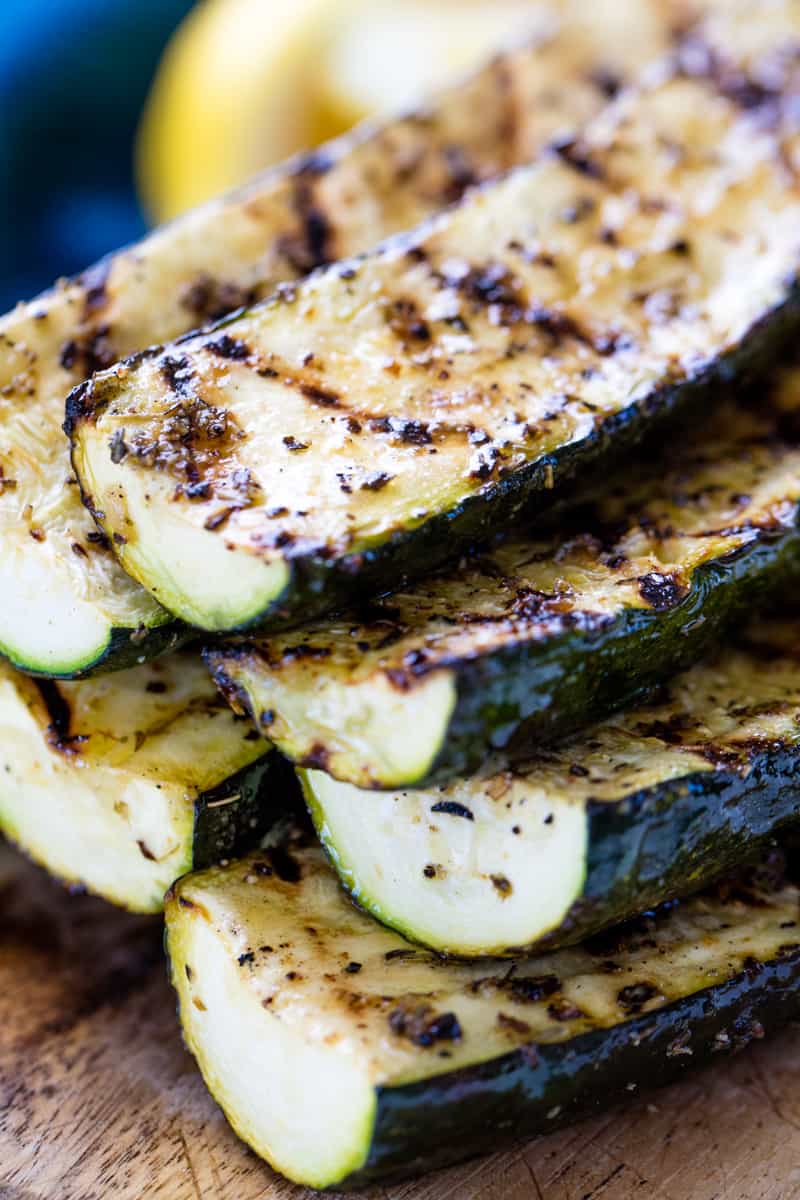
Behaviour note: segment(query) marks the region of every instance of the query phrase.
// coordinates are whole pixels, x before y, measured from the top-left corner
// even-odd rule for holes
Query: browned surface
[[[234,1138],[181,1047],[172,997],[165,978],[158,921],[120,914],[97,901],[67,895],[19,860],[0,857],[0,1200],[298,1200],[311,1195],[278,1179]],[[794,1029],[627,1109],[419,1182],[375,1190],[369,1200],[627,1200],[652,1196],[664,1200],[785,1200],[800,1196],[800,1029]]]

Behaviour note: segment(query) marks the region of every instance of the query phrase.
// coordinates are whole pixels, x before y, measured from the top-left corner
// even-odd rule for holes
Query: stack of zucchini
[[[186,1039],[237,1132],[284,1174],[313,1186],[356,1186],[445,1163],[570,1119],[715,1052],[737,1048],[800,1011],[800,885],[789,840],[800,817],[800,619],[789,603],[800,574],[800,374],[790,355],[800,324],[800,3],[796,0],[615,0],[612,6],[553,0],[550,33],[499,55],[471,79],[404,118],[365,129],[269,173],[12,312],[0,322],[0,607],[1,830],[53,872],[137,911],[166,909],[167,945]]]

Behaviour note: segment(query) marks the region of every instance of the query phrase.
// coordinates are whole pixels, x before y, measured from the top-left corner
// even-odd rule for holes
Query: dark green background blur
[[[78,271],[108,251],[139,236],[146,226],[134,192],[132,153],[136,125],[157,61],[171,32],[191,6],[191,0],[0,0],[0,311],[48,286],[57,276]]]

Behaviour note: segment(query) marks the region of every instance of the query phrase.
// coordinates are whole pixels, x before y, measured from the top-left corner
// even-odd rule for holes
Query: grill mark
[[[400,442],[413,447],[441,444],[452,437],[474,442],[480,433],[473,424],[438,420],[429,423],[416,418],[408,419],[399,414],[379,415],[363,407],[351,407],[345,398],[333,389],[322,385],[312,373],[286,364],[273,354],[261,355],[251,347],[249,355],[238,360],[243,368],[252,370],[263,378],[276,379],[283,386],[299,390],[303,396],[320,407],[339,410],[346,421],[348,432],[357,437],[366,428],[375,433],[385,434]],[[562,395],[552,395],[545,419],[562,410],[570,398]],[[538,432],[538,425],[528,435],[532,440]],[[492,441],[486,436],[487,445]]]
[[[786,48],[795,52],[769,55],[769,63],[781,76],[771,85],[766,85],[725,57],[695,31],[689,31],[678,40],[675,57],[676,72],[686,78],[707,80],[721,96],[744,112],[766,110],[772,117],[770,124],[775,125],[779,122],[786,99],[785,91],[798,55],[798,44]]]
[[[561,160],[577,172],[586,177],[598,180],[605,180],[605,173],[602,167],[592,158],[590,149],[579,138],[568,136],[552,142],[550,148]]]
[[[302,275],[329,264],[336,256],[333,250],[333,230],[325,211],[316,196],[315,182],[333,166],[333,161],[323,152],[308,154],[299,161],[292,178],[291,204],[299,223],[296,233],[279,239],[279,247],[297,274]]]
[[[59,363],[66,371],[74,371],[86,379],[99,371],[105,370],[116,362],[116,355],[110,340],[111,327],[107,324],[101,324],[94,329],[83,333],[63,343],[59,356]]]
[[[249,307],[259,298],[259,287],[255,286],[248,288],[233,282],[221,280],[206,272],[201,272],[181,290],[179,301],[182,307],[200,321],[216,321],[237,310]]]
[[[188,398],[194,395],[193,387],[194,371],[190,359],[185,355],[175,356],[166,354],[162,357],[159,367],[160,373],[170,392],[182,398]]]
[[[78,754],[77,747],[88,740],[87,735],[71,734],[72,713],[69,703],[55,681],[46,679],[34,679],[33,682],[39,693],[49,717],[49,723],[47,727],[47,740],[51,748],[68,755]]]
[[[502,152],[504,165],[516,162],[518,157],[517,150],[521,114],[514,85],[514,78],[508,58],[502,55],[497,57],[492,65],[492,70],[496,91],[500,104],[496,143]]]
[[[251,350],[245,342],[228,334],[222,334],[221,336],[206,343],[207,348],[214,354],[221,358],[236,361],[247,359],[251,355]]]
[[[79,278],[78,283],[84,290],[84,320],[88,321],[104,308],[108,300],[107,285],[114,261],[111,257],[107,257],[85,271]]]
[[[447,203],[455,203],[461,200],[466,190],[480,181],[480,176],[461,145],[455,144],[443,146],[442,151],[443,162],[447,176],[447,182],[444,189],[443,198]]]

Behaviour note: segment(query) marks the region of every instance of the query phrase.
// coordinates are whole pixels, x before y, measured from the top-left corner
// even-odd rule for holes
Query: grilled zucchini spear
[[[67,408],[74,463],[86,496],[125,567],[170,610],[208,631],[307,619],[346,595],[385,590],[502,527],[530,503],[555,496],[560,484],[652,427],[659,415],[712,394],[796,324],[800,233],[800,199],[791,169],[799,139],[790,119],[793,84],[786,47],[800,38],[797,12],[783,23],[772,47],[770,89],[719,60],[711,48],[620,99],[576,137],[561,140],[539,162],[467,197],[461,205],[366,257],[330,268],[217,327],[99,374],[72,394]]]
[[[317,771],[301,771],[305,794],[320,837],[345,887],[362,908],[407,937],[439,951],[463,955],[512,954],[537,943],[559,945],[580,939],[667,899],[687,895],[757,853],[765,840],[800,820],[800,621],[759,623],[714,662],[701,664],[674,679],[655,705],[636,708],[510,770],[478,775],[440,788],[382,794],[366,793]]]
[[[330,259],[362,251],[390,233],[414,224],[456,198],[466,186],[526,159],[559,129],[572,127],[600,108],[607,82],[661,48],[679,5],[662,0],[616,0],[613,21],[572,2],[539,42],[503,56],[472,79],[442,95],[427,111],[374,128],[365,128],[311,156],[265,174],[242,191],[188,215],[131,249],[109,258],[77,280],[67,283],[0,319],[0,613],[0,651],[25,670],[63,677],[129,665],[162,651],[176,637],[163,608],[125,575],[80,503],[62,432],[64,398],[72,385],[118,358],[268,294],[280,280],[291,279]]]
[[[178,876],[195,867],[209,865],[257,843],[269,823],[267,776],[269,746],[221,705],[200,661],[187,653],[177,653],[109,677],[71,682],[36,681],[0,664],[0,831],[55,875],[135,911],[160,911],[165,891]]]
[[[800,574],[800,446],[800,371],[785,372],[757,407],[724,403],[690,446],[680,446],[665,459],[623,473],[606,495],[559,523],[556,534],[512,541],[437,577],[374,602],[367,608],[268,639],[216,647],[207,656],[216,679],[235,707],[251,712],[260,728],[291,758],[361,787],[417,786],[477,770],[492,752],[512,759],[527,756],[538,743],[600,719],[617,705],[634,702],[668,674],[694,662],[721,632]]]
[[[185,1036],[212,1091],[239,1135],[288,1177],[311,1186],[353,1187],[433,1168],[564,1123],[628,1096],[632,1088],[670,1081],[688,1067],[770,1031],[798,1012],[800,894],[794,884],[732,886],[643,918],[603,941],[503,965],[447,963],[413,947],[351,907],[318,849],[279,849],[182,879],[166,903],[167,941]]]

